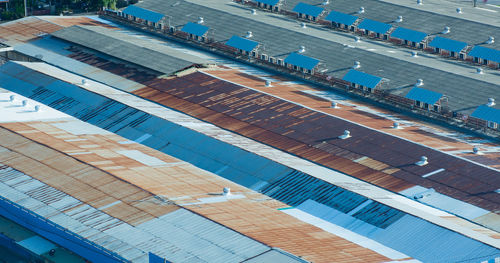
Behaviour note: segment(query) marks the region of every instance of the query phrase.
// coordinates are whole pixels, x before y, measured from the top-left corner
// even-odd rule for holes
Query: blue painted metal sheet
[[[414,42],[419,43],[424,40],[427,35],[426,33],[409,29],[401,27],[399,27],[395,29],[391,35],[391,37]]]
[[[500,63],[500,51],[495,49],[488,48],[480,46],[475,46],[469,53],[468,55],[473,57],[477,57],[479,58],[497,62]]]
[[[385,34],[392,26],[389,24],[387,24],[373,20],[368,19],[364,19],[358,26],[358,28],[368,30],[376,33]]]
[[[493,122],[500,124],[500,109],[496,109],[491,107],[489,107],[486,105],[480,105],[471,115],[471,116],[477,118],[488,121]]]
[[[298,13],[304,14],[315,17],[318,17],[324,10],[323,8],[312,5],[307,4],[305,3],[299,2],[293,9],[292,11]]]
[[[319,60],[306,56],[296,53],[291,53],[284,61],[285,63],[304,68],[310,70],[314,69],[318,64]]]
[[[255,41],[251,40],[239,36],[233,35],[226,43],[226,45],[249,52],[253,51],[258,45],[259,43]]]
[[[352,69],[343,77],[343,80],[363,86],[370,88],[374,88],[381,82],[382,78],[372,75],[359,71]]]
[[[430,43],[429,46],[432,47],[439,48],[445,50],[456,52],[461,52],[467,45],[467,43],[459,41],[449,39],[441,37],[437,36],[439,37],[435,37]]]
[[[124,9],[123,12],[124,13],[128,15],[134,16],[141,19],[152,22],[156,23],[160,21],[165,15],[145,9],[132,5]]]
[[[200,36],[200,37],[205,35],[209,29],[209,27],[195,23],[192,22],[188,22],[181,30],[181,31],[198,36]]]
[[[351,15],[335,11],[331,11],[327,17],[326,16],[325,20],[346,25],[352,25],[358,18],[358,17]]]
[[[267,4],[273,6],[279,3],[280,0],[256,0],[256,2],[261,2],[259,3]]]
[[[430,104],[430,105],[434,105],[436,103],[442,98],[443,94],[429,90],[417,87],[412,88],[405,97],[406,98]]]

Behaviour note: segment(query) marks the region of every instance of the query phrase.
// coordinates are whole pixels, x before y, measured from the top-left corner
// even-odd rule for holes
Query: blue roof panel
[[[370,88],[374,88],[379,84],[382,79],[382,78],[372,75],[359,71],[352,69],[343,77],[343,80],[360,85]]]
[[[206,33],[209,29],[209,27],[199,24],[191,22],[188,22],[181,30],[181,31],[198,36],[200,36],[200,37],[206,34]]]
[[[363,29],[364,29],[375,32],[376,33],[385,34],[392,26],[389,24],[387,24],[373,20],[368,19],[364,19],[359,25],[358,28]]]
[[[397,27],[391,35],[391,37],[410,41],[414,42],[419,43],[423,40],[424,40],[427,35],[426,33],[421,32],[401,27]]]
[[[469,53],[468,55],[473,57],[477,57],[488,60],[493,61],[500,63],[500,51],[498,50],[493,49],[480,46],[475,46]]]
[[[293,9],[292,11],[298,13],[300,13],[308,15],[315,17],[318,17],[324,10],[323,8],[311,5],[305,3],[299,2]]]
[[[250,52],[255,49],[258,45],[259,43],[255,41],[254,41],[244,38],[234,35],[226,42],[226,45],[239,49]]]
[[[471,115],[471,116],[477,118],[488,121],[494,122],[500,124],[500,110],[498,109],[492,108],[485,105],[480,105]]]
[[[259,3],[267,4],[273,6],[279,3],[280,0],[256,0],[256,2],[261,2]]]
[[[319,61],[319,60],[296,53],[291,53],[284,61],[285,63],[293,65],[304,68],[310,70],[311,70],[318,65]]]
[[[358,17],[343,13],[335,11],[331,11],[327,17],[326,16],[325,20],[343,24],[348,25],[352,25],[358,18]]]
[[[155,12],[145,9],[132,5],[124,9],[122,12],[128,15],[134,16],[141,19],[152,22],[156,23],[160,21],[164,16],[163,14]]]
[[[449,39],[441,37],[437,36],[439,37],[435,37],[430,43],[429,46],[432,47],[439,48],[445,50],[452,51],[457,53],[463,50],[467,45],[467,43],[459,41]]]
[[[409,91],[405,98],[411,99],[417,101],[419,101],[433,105],[439,101],[443,95],[443,94],[436,92],[424,89],[418,87],[414,87],[413,89]]]

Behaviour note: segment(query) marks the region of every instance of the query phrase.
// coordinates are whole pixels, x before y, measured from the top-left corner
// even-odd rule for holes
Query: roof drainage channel
[[[311,199],[331,209],[340,209],[343,215],[365,202],[368,198],[341,188],[325,181],[290,168],[286,166],[212,137],[190,129],[186,126],[198,127],[211,126],[184,115],[139,99],[120,91],[99,87],[99,91],[109,97],[114,97],[120,100],[127,96],[131,96],[127,101],[150,112],[155,112],[167,119],[161,118],[97,94],[80,87],[47,76],[18,64],[10,62],[1,68],[0,75],[3,87],[62,111],[79,119],[118,134],[130,140],[134,140],[146,134],[152,135],[141,143],[188,162],[247,187],[263,192],[289,204],[301,206],[305,201]],[[351,216],[381,231],[405,217],[418,218],[374,201]],[[458,233],[472,246],[478,248],[482,255],[499,253],[499,250]],[[422,242],[421,246],[426,247],[429,236],[421,235],[418,228],[406,227],[405,237],[418,237]],[[451,253],[460,255],[461,250],[456,250],[454,246],[447,246],[452,239],[447,239],[448,235],[439,235],[442,246],[437,246]],[[29,82],[31,79],[52,79],[52,83],[40,88]],[[377,237],[376,241],[392,248],[397,245],[398,239],[392,238],[381,239]],[[455,233],[421,219],[422,224],[433,226],[451,235]],[[22,72],[28,79],[18,79],[6,73]],[[68,74],[54,68],[54,73],[63,78]],[[434,220],[449,227],[449,222],[434,217]],[[460,232],[475,236],[473,232],[463,228]],[[217,133],[220,138],[228,133],[218,129]],[[415,258],[406,249],[402,248],[401,252]],[[359,229],[350,229],[352,231],[362,235]],[[166,120],[173,117],[180,123]],[[299,196],[302,200],[290,200]],[[405,210],[407,205],[397,207]],[[91,90],[92,84],[84,87]],[[386,200],[388,196],[386,195],[379,199]],[[320,167],[310,168],[317,171]],[[296,178],[295,182],[286,181]],[[312,185],[306,182],[315,181]],[[338,176],[344,175],[334,172]],[[260,149],[263,145],[257,145]],[[489,240],[483,236],[483,240]],[[155,105],[158,109],[153,109]]]

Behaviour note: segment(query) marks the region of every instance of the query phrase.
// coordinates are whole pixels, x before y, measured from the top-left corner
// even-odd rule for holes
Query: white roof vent
[[[306,28],[307,26],[305,22],[302,22],[301,24],[301,28]]]
[[[417,0],[417,4],[420,5],[424,4],[423,3],[423,0]]]
[[[393,125],[393,129],[402,129],[402,126],[401,128],[400,123],[396,122],[394,122]]]
[[[487,106],[490,107],[496,105],[495,100],[494,98],[488,98],[488,101]]]
[[[416,87],[417,86],[423,86],[424,84],[424,83],[423,79],[417,79]]]
[[[423,156],[419,159],[421,160],[415,163],[415,164],[419,166],[424,166],[428,164],[428,158],[425,156]]]
[[[334,101],[332,101],[331,104],[331,108],[336,108],[334,109],[340,108],[338,105],[338,103]]]
[[[358,14],[361,14],[365,13],[365,8],[364,7],[360,7],[359,12],[358,10]]]
[[[256,9],[252,9],[251,12],[252,15],[256,15],[257,13]]]
[[[223,193],[221,193],[225,196],[231,195],[231,192],[229,187],[224,187],[223,189]]]
[[[418,52],[416,51],[411,51],[412,58],[413,57],[418,57]]]
[[[266,80],[265,82],[265,86],[268,87],[272,87],[272,84],[270,80]]]
[[[203,17],[199,17],[197,23],[199,24],[203,24],[204,22],[204,18]]]
[[[412,197],[416,200],[426,197],[430,196],[431,194],[435,193],[435,190],[432,188],[429,189],[420,193],[419,193],[416,194]]]
[[[298,53],[299,52],[300,53],[304,53],[306,51],[305,46],[300,46],[299,49]]]
[[[396,20],[395,21],[396,23],[400,23],[403,22],[403,17],[402,16],[398,16]]]
[[[244,37],[248,38],[252,38],[253,36],[253,35],[252,31],[247,31],[246,34],[246,36]]]
[[[474,154],[480,155],[481,153],[479,150],[479,148],[475,146],[474,148],[473,146],[473,150],[472,150]]]
[[[36,105],[34,108],[34,110],[35,112],[39,112],[40,110],[40,105]]]
[[[11,95],[10,97],[9,95],[9,102],[13,102],[15,99],[15,95]]]
[[[476,70],[477,74],[483,74],[483,69],[481,68],[477,68]]]
[[[457,8],[456,11],[458,14],[462,14],[463,12],[462,13],[462,8]]]
[[[87,83],[86,79],[82,79],[81,82],[82,85],[87,85]]]
[[[361,42],[361,38],[358,36],[355,37],[355,42]]]
[[[351,137],[350,132],[351,131],[345,130],[343,134],[340,136],[338,138],[343,140]]]
[[[356,69],[357,69],[361,67],[361,65],[359,61],[355,61],[353,67],[351,68]]]
[[[495,38],[492,36],[490,36],[488,40],[487,39],[486,44],[493,44],[495,42]]]
[[[324,0],[322,4],[323,5],[328,5],[330,3],[329,0]]]
[[[451,30],[450,27],[446,26],[446,28],[445,26],[442,32],[442,34],[446,34],[450,33]]]
[[[22,103],[22,107],[28,106],[27,105],[28,101],[27,100],[23,100]]]

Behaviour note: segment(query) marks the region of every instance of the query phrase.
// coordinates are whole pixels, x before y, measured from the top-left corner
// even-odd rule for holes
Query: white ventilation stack
[[[361,14],[365,13],[365,8],[364,7],[360,7],[359,12],[358,10],[358,14]]]
[[[482,68],[477,68],[476,70],[477,74],[483,74],[484,72]]]
[[[307,26],[305,22],[302,22],[301,24],[301,28],[306,28]]]
[[[9,102],[14,102],[15,98],[15,95],[11,95],[10,97],[9,95]]]
[[[428,164],[428,158],[425,156],[423,156],[419,159],[421,160],[415,163],[415,164],[419,166],[424,166]]]
[[[361,67],[361,65],[359,61],[355,61],[353,67],[351,68],[356,69],[357,69]]]
[[[40,105],[36,105],[34,108],[34,110],[35,112],[39,112],[40,110]]]
[[[417,5],[423,5],[423,0],[417,0]]]
[[[222,192],[223,196],[227,196],[231,195],[230,188],[228,187],[224,187],[223,190],[223,194]]]
[[[244,37],[248,38],[252,38],[253,36],[253,35],[252,31],[247,31],[246,34],[246,36]]]
[[[394,122],[393,125],[393,129],[402,129],[402,128],[398,122]]]
[[[355,37],[355,42],[361,42],[361,38],[358,36]]]
[[[28,101],[27,100],[23,100],[22,103],[22,107],[28,106],[27,105]]]
[[[343,140],[351,137],[350,132],[351,131],[345,130],[343,134],[340,136],[338,138]]]
[[[272,84],[270,80],[266,80],[265,82],[265,86],[268,87],[272,87]]]
[[[300,53],[304,53],[306,51],[305,46],[300,46],[298,52]]]
[[[424,84],[424,83],[423,79],[417,79],[416,87],[417,86],[423,86]]]
[[[490,107],[495,106],[496,105],[495,100],[494,98],[488,98],[488,101],[487,106]]]
[[[199,17],[197,23],[200,24],[204,24],[204,18],[203,17]]]
[[[450,33],[451,29],[451,28],[447,26],[445,27],[444,28],[442,32],[442,34],[446,34]]]
[[[86,79],[82,79],[81,82],[82,85],[87,85],[87,83]]]
[[[418,52],[416,51],[411,51],[412,58],[413,57],[418,57]]]
[[[458,14],[462,14],[463,12],[462,13],[462,8],[457,8],[456,11]]]
[[[322,4],[323,5],[328,5],[330,3],[329,0],[324,0]]]
[[[396,23],[400,23],[403,22],[403,17],[402,16],[398,16],[396,20],[395,21]]]
[[[487,39],[486,44],[493,44],[495,42],[495,38],[492,36],[490,36],[488,40]]]
[[[478,147],[476,146],[472,148],[474,149],[472,150],[474,154],[479,155],[482,153],[480,152]]]
[[[431,188],[427,190],[420,193],[415,194],[413,197],[415,200],[421,199],[425,197],[427,197],[436,192],[435,191],[433,188]]]
[[[252,9],[251,12],[252,15],[257,15],[257,13],[256,9]]]
[[[332,101],[331,104],[331,108],[337,109],[341,107],[338,106],[338,103],[334,101]]]

